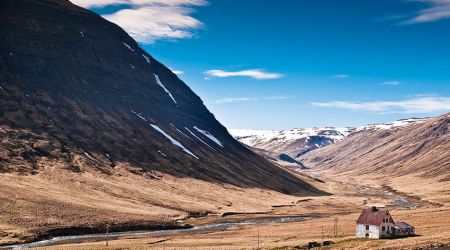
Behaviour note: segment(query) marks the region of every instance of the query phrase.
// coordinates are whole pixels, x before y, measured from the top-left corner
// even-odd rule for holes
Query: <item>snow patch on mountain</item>
[[[229,132],[234,138],[244,144],[256,149],[261,150],[267,157],[284,161],[282,155],[286,155],[295,159],[313,151],[341,141],[345,138],[353,133],[368,131],[372,131],[396,129],[423,123],[429,119],[412,119],[406,119],[380,124],[373,124],[356,128],[348,127],[299,128],[279,131],[273,130],[230,129]]]
[[[193,136],[201,142],[210,148],[213,149],[213,147],[212,147],[207,143],[200,138],[188,128],[186,127],[184,128]]]
[[[134,52],[134,48],[133,50],[132,47],[126,43],[124,42],[122,42],[123,45],[131,51]]]
[[[142,115],[132,110],[130,111],[137,116],[139,118],[144,121],[147,121]]]
[[[192,140],[192,138],[187,135],[176,127],[174,124],[170,123],[171,126],[180,133],[186,137]]]
[[[88,158],[93,161],[96,161],[93,157],[82,148],[79,148],[80,152],[81,150],[83,154]]]
[[[192,156],[197,159],[200,159],[195,155],[192,152],[186,148],[179,142],[169,135],[156,125],[152,124],[150,124],[151,127],[160,133],[168,139],[169,139],[172,144],[177,146],[183,150],[186,153]]]
[[[151,60],[150,59],[147,55],[143,54],[142,53],[143,58],[147,61],[147,63],[151,64]]]
[[[166,92],[176,105],[178,105],[176,101],[169,90],[168,90],[160,80],[159,76],[157,74],[153,74],[155,78],[158,85],[162,87],[165,92]]]
[[[354,128],[341,128],[327,127],[325,128],[297,128],[295,129],[278,131],[274,130],[262,130],[240,129],[230,129],[229,131],[233,136],[237,140],[247,145],[252,146],[262,143],[270,143],[277,142],[283,144],[291,142],[297,140],[305,138],[306,142],[308,141],[310,136],[317,136],[326,137],[337,141],[341,140],[347,136],[354,131]]]
[[[220,141],[210,133],[208,131],[202,130],[195,126],[194,125],[194,129],[201,133],[212,141],[214,142],[221,147],[224,147],[222,142]]]
[[[360,127],[356,129],[356,131],[369,130],[387,130],[401,127],[405,127],[423,123],[429,120],[429,118],[413,118],[409,119],[404,119],[382,124],[372,124]]]

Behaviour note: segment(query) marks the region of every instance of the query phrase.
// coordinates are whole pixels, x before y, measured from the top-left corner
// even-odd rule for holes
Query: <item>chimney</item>
[[[371,209],[372,212],[378,211],[378,210],[376,206],[372,206]]]

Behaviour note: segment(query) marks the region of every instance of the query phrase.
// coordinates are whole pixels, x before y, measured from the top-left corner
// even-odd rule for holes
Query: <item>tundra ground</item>
[[[397,185],[389,185],[389,182],[380,182],[361,179],[347,179],[341,177],[337,180],[328,176],[326,172],[309,172],[310,179],[315,179],[316,186],[331,193],[331,196],[311,197],[292,197],[286,196],[284,201],[278,198],[271,200],[270,195],[258,197],[264,200],[264,205],[271,204],[271,209],[266,210],[246,208],[228,207],[227,211],[232,214],[224,217],[219,213],[213,213],[204,217],[186,219],[184,223],[195,225],[200,225],[228,221],[239,221],[266,217],[296,215],[313,215],[314,217],[306,221],[268,224],[236,226],[221,230],[211,229],[193,232],[180,232],[168,234],[156,234],[149,236],[120,237],[110,240],[107,247],[104,239],[86,242],[68,242],[64,245],[49,246],[38,249],[192,249],[255,249],[259,248],[264,249],[305,249],[308,242],[330,240],[336,243],[326,249],[427,249],[434,248],[445,249],[450,247],[450,208],[445,193],[445,183],[426,183],[418,181],[411,182],[415,177],[396,179]],[[370,205],[387,206],[396,221],[404,221],[416,226],[417,236],[408,238],[376,240],[354,239],[355,222],[361,209]],[[242,192],[241,200],[250,199],[259,192],[251,193]],[[337,232],[335,237],[334,226],[337,219]],[[233,209],[244,214],[233,214]],[[402,179],[409,185],[400,185]],[[423,184],[422,190],[418,191]],[[434,188],[435,192],[429,191]]]

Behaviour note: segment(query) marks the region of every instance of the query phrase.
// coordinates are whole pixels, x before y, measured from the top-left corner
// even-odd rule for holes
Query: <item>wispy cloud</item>
[[[124,5],[125,8],[111,14],[102,16],[112,22],[116,23],[129,33],[136,41],[143,43],[152,43],[159,39],[173,39],[188,38],[194,36],[194,31],[203,25],[200,21],[191,16],[193,10],[190,6],[203,6],[209,3],[204,0],[72,0],[72,2],[85,8],[100,7],[104,7],[112,5]]]
[[[413,1],[429,4],[429,7],[421,10],[412,18],[401,23],[402,24],[413,24],[431,22],[440,20],[450,18],[450,0],[415,0]]]
[[[277,79],[283,77],[283,75],[278,73],[272,73],[263,71],[265,70],[259,69],[253,69],[238,71],[227,71],[215,69],[211,70],[209,70],[205,72],[204,73],[210,76],[221,77],[221,78],[226,77],[248,77],[261,80],[273,79]]]
[[[209,102],[211,104],[223,104],[241,102],[257,101],[266,100],[270,100],[274,101],[279,100],[285,100],[295,98],[295,96],[269,96],[265,97],[243,97],[227,98],[223,98]]]
[[[258,98],[242,97],[238,97],[236,98],[223,98],[209,102],[212,104],[221,104],[230,103],[241,102],[254,101],[258,100]]]
[[[339,79],[343,79],[348,78],[351,76],[347,74],[337,74],[339,75],[334,75],[329,78]]]
[[[399,81],[387,81],[382,83],[384,85],[399,85],[402,83]]]
[[[387,101],[365,102],[347,102],[343,101],[323,102],[316,102],[310,104],[318,107],[332,108],[352,110],[361,111],[368,111],[378,113],[429,113],[443,111],[450,111],[450,97],[422,97],[420,98],[416,98],[399,101]]]
[[[269,96],[271,97],[266,97],[263,99],[270,100],[283,100],[295,98],[291,96]]]

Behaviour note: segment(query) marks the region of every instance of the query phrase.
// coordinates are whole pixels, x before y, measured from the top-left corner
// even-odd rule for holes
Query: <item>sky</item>
[[[280,0],[274,1],[242,0],[71,0],[76,4],[90,9],[122,27],[152,56],[170,68],[201,97],[205,104],[218,120],[228,128],[245,129],[285,129],[307,127],[340,126],[357,126],[391,121],[404,118],[436,116],[450,111],[450,0]]]

